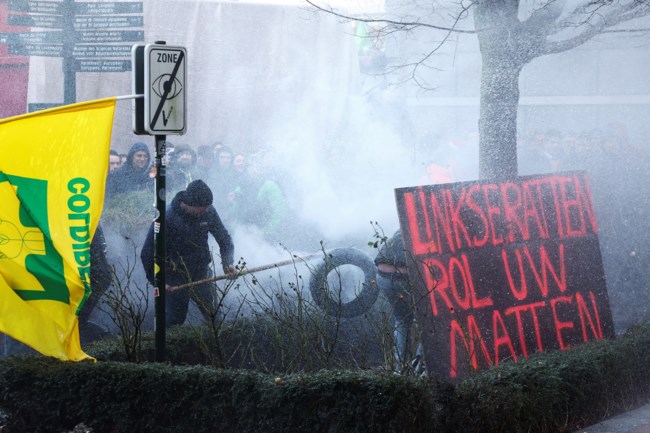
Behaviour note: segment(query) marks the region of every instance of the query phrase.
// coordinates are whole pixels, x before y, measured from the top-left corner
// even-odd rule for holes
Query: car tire
[[[328,251],[322,261],[313,268],[309,284],[309,289],[316,304],[329,315],[347,318],[357,317],[367,312],[374,304],[377,299],[379,291],[376,281],[376,267],[373,260],[362,251],[352,248],[341,248]],[[348,302],[342,302],[332,297],[327,280],[329,274],[342,265],[352,265],[361,269],[365,276],[362,288],[356,297]]]

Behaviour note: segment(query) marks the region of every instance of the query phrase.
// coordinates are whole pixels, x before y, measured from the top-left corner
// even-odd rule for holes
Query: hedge
[[[182,366],[165,363],[138,364],[110,361],[72,363],[37,357],[14,357],[0,362],[0,406],[9,417],[2,433],[31,432],[65,432],[82,422],[96,433],[157,432],[309,432],[434,432],[438,433],[517,432],[557,433],[574,431],[647,402],[650,392],[650,327],[643,325],[614,340],[589,343],[567,351],[537,354],[517,363],[507,363],[476,374],[457,384],[440,383],[428,378],[405,377],[378,370],[354,371],[323,371],[312,374],[277,375],[248,370],[220,369],[200,365]]]

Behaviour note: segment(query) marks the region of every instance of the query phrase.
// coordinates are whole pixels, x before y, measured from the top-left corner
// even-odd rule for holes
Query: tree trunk
[[[526,46],[528,38],[522,28],[517,16],[519,5],[519,0],[479,0],[476,4],[474,19],[481,52],[482,62],[479,129],[479,179],[498,178],[509,178],[517,176],[517,111],[519,99],[519,85],[518,80],[521,69],[528,60],[525,56],[529,51],[521,49]]]
[[[505,63],[495,62],[493,58],[489,60],[483,55],[481,82],[479,129],[480,138],[479,145],[479,179],[500,178],[511,178],[517,176],[517,114],[519,99],[519,85],[518,80],[521,68],[504,59]]]

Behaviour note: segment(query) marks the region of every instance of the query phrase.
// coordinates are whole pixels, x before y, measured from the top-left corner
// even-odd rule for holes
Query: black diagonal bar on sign
[[[171,85],[174,81],[179,69],[180,65],[184,59],[184,51],[181,50],[179,57],[171,74],[169,81],[170,85],[166,86],[160,102],[157,108],[153,118],[150,124],[150,129],[153,129],[162,111],[163,106],[171,89]]]

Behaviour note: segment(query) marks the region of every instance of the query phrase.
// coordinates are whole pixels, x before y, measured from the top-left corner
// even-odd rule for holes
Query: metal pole
[[[165,312],[166,286],[166,271],[165,260],[166,256],[165,247],[165,217],[166,195],[165,191],[166,169],[166,135],[156,135],[156,153],[155,160],[156,172],[155,183],[156,205],[156,217],[154,221],[154,283],[155,287],[154,291],[155,303],[155,362],[164,362],[165,358],[165,345],[166,335]]]
[[[75,35],[74,20],[75,11],[74,10],[75,4],[74,0],[67,0],[62,4],[63,18],[63,59],[64,91],[64,104],[71,104],[76,102],[76,60],[74,56]]]

